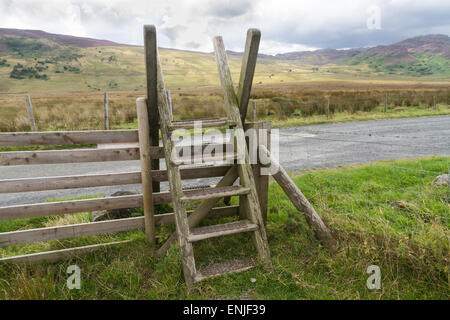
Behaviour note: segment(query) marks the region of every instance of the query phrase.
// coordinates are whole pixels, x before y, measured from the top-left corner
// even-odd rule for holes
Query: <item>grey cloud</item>
[[[313,47],[328,48],[338,48],[361,47],[392,43],[398,41],[414,36],[435,33],[450,34],[450,23],[447,16],[450,12],[450,5],[442,5],[442,8],[432,7],[427,9],[425,5],[418,7],[409,7],[407,3],[401,7],[394,7],[387,3],[386,6],[380,5],[381,11],[381,30],[367,29],[366,22],[369,15],[366,12],[364,7],[358,8],[361,10],[352,13],[347,17],[336,16],[331,20],[318,26],[311,28],[306,24],[302,29],[300,19],[296,25],[295,19],[289,19],[285,22],[281,22],[278,28],[263,28],[263,36],[270,39],[293,44],[299,43]],[[339,24],[341,21],[346,19],[346,23]]]
[[[176,25],[178,26],[170,27],[164,27],[159,29],[160,33],[161,32],[171,40],[174,41],[178,38],[184,28],[182,27],[184,26]]]
[[[220,2],[212,1],[210,2],[208,8],[207,13],[213,16],[227,19],[228,18],[232,18],[241,16],[252,10],[254,1],[248,0],[229,0],[227,1],[218,1]]]
[[[186,43],[186,46],[188,46],[188,48],[193,49],[198,49],[201,45],[200,43],[194,42],[190,42]]]
[[[142,44],[142,24],[155,24],[158,28],[160,46],[207,51],[212,51],[211,39],[215,35],[223,35],[227,49],[242,50],[244,46],[246,29],[253,26],[262,30],[262,41],[279,43],[280,47],[287,48],[302,45],[306,47],[335,48],[362,47],[390,43],[421,34],[439,33],[450,34],[450,2],[431,0],[424,2],[412,0],[363,0],[356,2],[351,0],[331,1],[295,0],[224,0],[220,1],[198,0],[186,0],[181,2],[173,0],[134,0],[133,5],[127,0],[38,0],[34,1],[18,0],[0,0],[0,20],[3,27],[43,29],[45,31],[106,39],[125,43]],[[381,9],[381,30],[369,30],[366,25],[368,14],[366,10],[370,5],[378,5]]]

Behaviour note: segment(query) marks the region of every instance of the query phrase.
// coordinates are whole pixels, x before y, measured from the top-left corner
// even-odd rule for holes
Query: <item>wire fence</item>
[[[419,91],[411,90],[397,91],[393,90],[389,91],[370,90],[364,91],[343,91],[335,90],[316,92],[285,92],[286,95],[281,97],[274,93],[262,93],[253,97],[259,98],[256,112],[257,118],[263,118],[270,116],[280,120],[285,120],[291,117],[311,117],[315,115],[322,115],[329,119],[333,118],[336,114],[345,112],[352,114],[360,112],[378,112],[382,113],[403,112],[414,109],[421,109],[437,111],[441,108],[450,104],[450,90],[446,89],[430,90]]]
[[[250,115],[254,114],[256,121],[267,120],[282,120],[294,119],[308,123],[313,117],[330,120],[343,114],[348,115],[360,114],[359,115],[403,113],[416,112],[435,114],[449,111],[450,99],[450,89],[438,89],[434,90],[406,90],[402,91],[358,90],[339,91],[335,90],[321,90],[291,93],[282,91],[254,94],[252,98],[255,104],[249,104],[249,108],[255,107],[255,112],[249,111]],[[82,130],[103,129],[108,126],[112,128],[121,128],[136,125],[136,97],[145,96],[145,92],[113,92],[108,92],[108,99],[104,100],[104,92],[29,94],[37,129],[41,131],[56,130]],[[175,90],[171,94],[175,119],[193,119],[226,116],[222,94],[214,92],[203,92],[188,93]],[[30,131],[30,117],[26,107],[26,95],[14,94],[2,94],[0,98],[0,132],[23,131]]]

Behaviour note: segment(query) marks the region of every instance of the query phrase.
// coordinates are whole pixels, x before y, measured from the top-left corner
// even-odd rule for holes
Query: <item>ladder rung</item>
[[[243,187],[238,185],[234,185],[232,186],[220,187],[192,190],[184,191],[184,196],[180,200],[184,202],[194,201],[215,198],[220,198],[239,195],[244,195],[250,193],[250,188]]]
[[[217,127],[229,125],[234,125],[226,118],[206,118],[208,119],[204,119],[182,120],[176,120],[172,121],[169,127],[170,130],[183,129],[193,129],[195,125],[196,124],[201,123],[202,128],[213,127]]]
[[[188,237],[188,241],[193,242],[207,239],[221,236],[230,235],[238,233],[254,231],[258,229],[258,225],[250,223],[247,219],[238,221],[222,224],[208,226],[196,228],[192,229]]]
[[[231,161],[237,160],[237,154],[233,153],[220,153],[218,154],[209,156],[195,157],[196,156],[188,158],[190,159],[186,159],[180,158],[182,159],[171,159],[172,164],[177,165],[188,165],[204,163],[216,162]]]
[[[183,186],[182,189],[183,191],[190,190],[205,189],[210,188],[215,186],[211,185],[196,185],[194,186]]]
[[[255,266],[255,259],[242,259],[240,260],[234,260],[222,263],[216,263],[208,266],[199,270],[196,275],[194,280],[197,282],[203,280],[203,279],[220,275],[233,272],[239,272],[247,270]]]

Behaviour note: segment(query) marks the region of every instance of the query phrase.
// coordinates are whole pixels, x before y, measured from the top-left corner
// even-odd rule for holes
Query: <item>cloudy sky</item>
[[[213,50],[211,38],[215,35],[222,35],[228,50],[243,51],[247,27],[255,27],[261,29],[262,35],[260,52],[271,54],[319,48],[339,48],[362,47],[390,43],[417,35],[432,34],[450,34],[450,1],[446,0],[333,0],[222,0],[216,1],[196,0],[45,0],[0,0],[0,27],[8,28],[37,29],[49,32],[105,39],[128,44],[142,44],[142,24],[153,24],[157,26],[159,46],[209,52]]]

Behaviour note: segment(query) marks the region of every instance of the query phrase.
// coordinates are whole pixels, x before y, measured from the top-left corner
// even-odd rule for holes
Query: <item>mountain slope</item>
[[[445,35],[428,35],[424,36],[419,36],[401,41],[393,44],[382,46],[377,46],[366,51],[366,56],[380,56],[399,59],[406,58],[406,59],[413,54],[426,54],[429,56],[441,55],[448,59],[450,58],[450,37]]]
[[[319,49],[321,50],[310,51],[292,52],[280,54],[276,54],[275,58],[282,60],[293,60],[300,61],[306,64],[319,65],[323,65],[331,63],[344,63],[347,59],[359,54],[364,50],[360,49],[350,49],[346,50],[326,49]]]
[[[426,76],[440,74],[444,75],[449,73],[450,67],[449,58],[450,60],[450,38],[445,35],[429,35],[425,36],[420,36],[404,40],[390,45],[378,46],[369,49],[353,57],[349,63],[355,65],[364,63],[376,72],[386,72],[389,74],[395,74],[411,76]]]
[[[39,30],[26,30],[16,29],[0,28],[0,38],[7,37],[19,37],[31,39],[46,39],[54,42],[59,44],[80,47],[78,48],[83,48],[105,46],[128,46],[130,45],[122,44],[118,43],[107,40],[102,40],[90,38],[80,37],[73,36],[49,33]]]
[[[59,35],[36,31],[8,29],[0,29],[0,93],[40,92],[53,91],[135,90],[143,90],[145,85],[144,51],[142,47],[117,44],[109,41]],[[449,36],[431,35],[408,39],[394,44],[365,49],[335,50],[331,49],[303,52],[291,52],[273,56],[260,54],[255,75],[254,84],[277,84],[291,82],[332,81],[348,80],[352,81],[369,80],[405,79],[421,77],[446,80],[450,79],[449,52]],[[217,70],[213,53],[206,53],[160,48],[160,54],[168,87],[173,89],[182,88],[213,86],[219,86]],[[239,77],[242,53],[228,51],[229,61],[233,77],[236,82]]]
[[[425,36],[419,36],[391,44],[387,45],[382,45],[367,49],[361,48],[351,49],[345,50],[327,49],[312,51],[290,52],[276,55],[275,58],[283,60],[293,60],[304,61],[305,63],[312,62],[317,65],[321,65],[329,63],[344,62],[346,58],[351,58],[356,57],[360,59],[369,58],[386,58],[388,63],[402,62],[408,62],[415,61],[413,54],[425,54],[429,56],[441,55],[450,60],[450,37],[446,35],[427,35]]]

